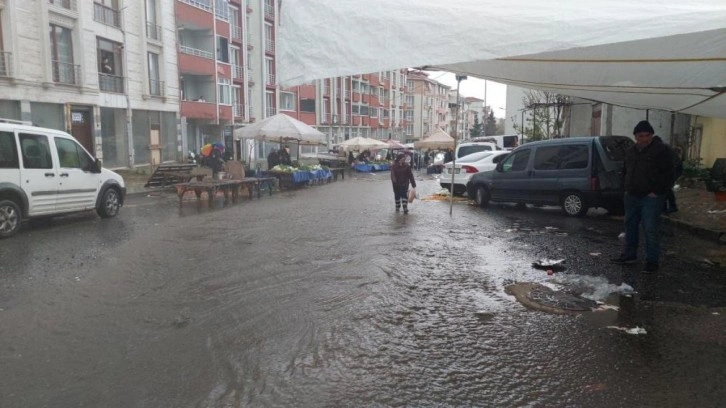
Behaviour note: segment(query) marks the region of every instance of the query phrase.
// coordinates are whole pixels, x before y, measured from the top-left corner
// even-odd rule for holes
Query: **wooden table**
[[[209,204],[211,205],[217,192],[221,191],[224,195],[225,203],[227,203],[231,197],[233,203],[237,202],[242,186],[247,187],[249,194],[249,198],[253,199],[253,192],[256,192],[259,199],[261,197],[260,186],[265,183],[270,186],[269,191],[271,196],[272,192],[271,184],[274,182],[275,178],[261,178],[250,177],[239,180],[228,179],[220,180],[190,181],[176,184],[176,188],[179,199],[179,205],[181,206],[184,194],[189,191],[194,191],[198,201],[201,200],[202,193],[206,193]]]

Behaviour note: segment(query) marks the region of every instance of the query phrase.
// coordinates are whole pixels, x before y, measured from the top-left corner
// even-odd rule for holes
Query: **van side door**
[[[563,191],[570,190],[585,192],[589,191],[590,170],[589,163],[590,151],[589,147],[592,143],[575,143],[571,144],[560,144],[552,146],[538,146],[535,155],[531,174],[532,180],[532,195],[537,201],[547,204],[558,205]]]
[[[42,134],[18,133],[22,160],[21,177],[21,185],[27,196],[29,203],[28,216],[47,215],[55,213],[59,178],[57,167],[53,157],[48,136]]]
[[[20,163],[15,135],[13,132],[7,131],[0,131],[0,189],[4,187],[3,184],[8,184],[8,183],[16,188],[21,188],[20,175]]]
[[[493,201],[521,201],[526,202],[529,194],[530,184],[530,178],[528,174],[531,152],[530,148],[521,148],[506,157],[499,168],[492,173],[491,197]]]
[[[75,141],[68,138],[55,136],[53,139],[58,158],[59,176],[59,182],[56,208],[58,212],[65,212],[94,209],[99,188],[99,175],[92,172],[94,161],[86,151]]]

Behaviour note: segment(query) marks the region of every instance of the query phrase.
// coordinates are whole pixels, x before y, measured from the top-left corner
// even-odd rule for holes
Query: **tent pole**
[[[455,169],[456,159],[456,153],[457,143],[459,136],[458,134],[459,130],[459,119],[461,107],[460,104],[460,93],[459,93],[461,81],[467,79],[467,76],[461,75],[456,75],[457,85],[457,103],[455,123],[454,146],[452,158],[451,182],[450,187],[450,217],[453,213],[453,206],[454,184]]]

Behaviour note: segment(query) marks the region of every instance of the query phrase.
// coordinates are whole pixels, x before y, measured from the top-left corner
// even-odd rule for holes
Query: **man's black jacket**
[[[639,151],[636,144],[627,151],[624,166],[624,190],[628,193],[637,196],[645,196],[651,193],[660,194],[665,194],[672,188],[674,181],[674,162],[672,150],[656,135],[650,144]]]

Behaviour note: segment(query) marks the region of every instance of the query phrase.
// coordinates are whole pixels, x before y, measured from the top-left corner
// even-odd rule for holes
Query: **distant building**
[[[451,88],[429,78],[427,73],[420,71],[409,71],[408,76],[408,88],[413,97],[413,134],[407,136],[407,141],[411,142],[422,138],[439,128],[448,133],[451,132],[449,104],[449,92]]]
[[[117,0],[78,1],[74,0],[2,0],[0,4],[0,117],[28,121],[36,125],[68,131],[89,151],[111,168],[127,167],[175,160],[179,157],[178,122],[178,92],[174,0],[126,1],[121,9]]]

